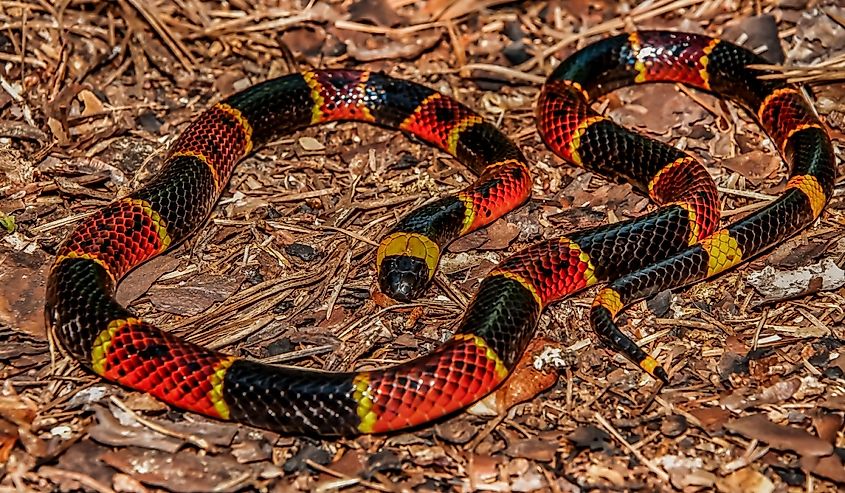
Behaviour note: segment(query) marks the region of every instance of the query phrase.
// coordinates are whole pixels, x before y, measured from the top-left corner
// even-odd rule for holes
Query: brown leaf
[[[750,467],[739,470],[729,475],[724,478],[720,478],[716,483],[717,490],[724,493],[772,493],[774,490],[774,484],[765,475]]]
[[[113,194],[109,192],[105,192],[84,186],[76,180],[72,180],[61,176],[54,177],[54,182],[59,190],[68,195],[84,197],[89,197],[106,202],[113,200]]]
[[[505,454],[513,458],[524,458],[544,462],[549,462],[554,459],[557,448],[557,443],[536,439],[522,439],[511,442],[505,451]]]
[[[511,374],[499,389],[474,405],[469,409],[470,413],[483,416],[502,415],[515,405],[530,400],[550,388],[557,382],[558,374],[557,368],[571,364],[571,355],[566,352],[564,346],[556,341],[541,337],[532,340]],[[542,365],[539,369],[534,364]]]
[[[100,455],[110,450],[86,438],[72,445],[58,457],[58,464],[59,468],[86,475],[98,481],[103,484],[109,484],[115,471],[107,465],[103,463],[98,459]]]
[[[216,302],[223,302],[236,292],[242,281],[241,276],[225,276],[210,273],[199,275],[185,282],[174,285],[161,286],[157,285],[149,290],[149,297],[155,307],[160,310],[179,315],[195,315],[205,311]]]
[[[104,462],[124,473],[146,484],[162,487],[177,493],[186,493],[200,491],[235,492],[255,483],[253,473],[249,466],[240,464],[230,456],[215,456],[209,455],[199,456],[188,450],[173,454],[155,450],[128,447],[118,450],[105,453],[99,458]]]
[[[469,234],[458,239],[448,246],[451,253],[458,253],[477,250],[485,243],[488,241],[488,235],[487,230],[483,229]]]
[[[173,437],[163,435],[137,423],[124,425],[107,409],[103,406],[95,405],[94,409],[97,420],[95,424],[89,427],[87,431],[92,439],[99,443],[118,447],[131,445],[173,453],[178,451],[186,442]]]
[[[355,477],[361,475],[365,468],[365,461],[364,454],[358,450],[347,450],[338,460],[329,465],[329,468],[336,472],[340,473],[349,477]],[[328,480],[330,477],[332,481],[337,478],[323,474],[323,477]]]
[[[46,277],[51,261],[43,252],[37,250],[30,254],[20,251],[7,252],[3,257],[3,267],[0,271],[0,325],[10,326],[43,340],[46,339],[44,316],[44,307],[46,291]]]
[[[264,440],[253,440],[249,439],[232,445],[231,452],[239,463],[247,463],[267,460],[272,457],[272,448],[269,443]]]
[[[833,410],[845,411],[845,393],[840,395],[830,396],[824,401],[820,405],[820,407]]]
[[[37,436],[25,427],[18,427],[19,436],[18,438],[25,449],[31,456],[39,458],[47,457],[48,453],[48,448],[47,443],[42,440]]]
[[[163,274],[171,272],[177,268],[180,262],[177,258],[169,255],[164,255],[152,259],[135,269],[126,276],[119,285],[115,297],[118,303],[125,306],[138,298],[148,291],[155,281],[159,279]]]
[[[744,398],[737,404],[731,407],[734,411],[767,404],[773,404],[782,402],[792,397],[801,388],[801,381],[797,378],[793,378],[788,380],[778,382],[766,388],[759,393],[748,396]]]
[[[0,464],[5,464],[9,458],[12,450],[18,438],[18,427],[3,419],[0,419]]]
[[[761,55],[770,63],[784,63],[784,54],[779,36],[777,21],[772,15],[765,14],[757,16],[743,17],[735,24],[726,28],[722,35],[724,39],[735,42],[743,38],[741,45]]]
[[[519,236],[520,230],[518,226],[509,222],[500,220],[496,221],[486,228],[488,240],[479,248],[483,250],[500,250],[508,247],[512,241]]]
[[[374,39],[370,38],[365,42],[361,42],[351,37],[345,40],[348,56],[363,62],[387,59],[411,59],[431,48],[439,42],[443,35],[442,30],[431,30],[427,32],[417,33],[414,37],[395,40],[385,37],[376,46],[371,46]]]
[[[470,488],[474,491],[478,491],[482,488],[489,491],[493,484],[502,485],[503,481],[496,481],[500,478],[499,468],[502,462],[502,457],[495,457],[485,454],[470,454],[466,472],[470,484]]]
[[[800,428],[780,425],[771,422],[762,414],[753,414],[729,422],[724,426],[729,430],[752,439],[756,439],[768,444],[774,448],[794,451],[801,455],[808,456],[821,456],[830,455],[833,451],[833,446]]]
[[[29,427],[35,418],[37,410],[34,404],[30,401],[22,398],[15,394],[14,395],[0,396],[0,417],[16,425],[23,427]]]
[[[444,21],[458,18],[468,14],[474,12],[493,6],[509,2],[509,0],[437,0],[428,2],[424,10],[433,14],[433,17],[439,20]]]
[[[478,432],[478,427],[472,423],[464,416],[460,416],[435,425],[434,430],[436,435],[447,442],[455,444],[464,444],[470,441]]]
[[[803,456],[800,461],[801,468],[806,471],[839,483],[845,483],[845,464],[840,456],[836,454],[823,457],[817,457]]]
[[[390,5],[386,0],[358,0],[348,7],[349,17],[349,21],[369,23],[379,26],[388,27],[395,27],[401,24],[403,20]]]
[[[763,180],[778,172],[781,166],[781,160],[777,155],[758,150],[755,150],[748,153],[738,155],[734,157],[722,160],[721,164],[726,168],[736,172],[743,176],[753,184],[758,184]]]
[[[77,96],[84,104],[84,108],[80,116],[89,116],[103,113],[105,108],[100,100],[94,93],[87,89],[83,89]]]
[[[813,424],[819,437],[820,438],[834,445],[838,431],[842,429],[843,421],[842,415],[830,413],[823,413],[813,417]]]

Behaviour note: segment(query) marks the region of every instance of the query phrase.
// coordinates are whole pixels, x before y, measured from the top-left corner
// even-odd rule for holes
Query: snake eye
[[[403,255],[385,257],[379,268],[379,282],[382,292],[397,301],[406,302],[419,297],[424,291],[429,279],[429,269],[424,259],[418,257]]]

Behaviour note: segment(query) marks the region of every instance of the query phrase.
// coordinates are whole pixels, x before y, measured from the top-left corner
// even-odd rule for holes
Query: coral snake
[[[509,374],[532,337],[544,306],[598,282],[611,282],[598,292],[591,310],[591,322],[600,339],[657,378],[668,380],[665,370],[613,324],[622,307],[650,294],[716,275],[796,233],[817,218],[831,196],[835,173],[832,144],[824,127],[797,87],[778,80],[762,79],[748,66],[765,60],[734,44],[697,34],[649,31],[607,38],[579,50],[555,69],[541,90],[536,112],[540,134],[546,145],[569,162],[631,184],[661,206],[645,216],[541,242],[504,260],[483,280],[451,339],[429,354],[383,370],[339,373],[276,367],[206,349],[177,338],[134,316],[114,300],[115,284],[131,269],[181,242],[206,221],[239,160],[267,141],[311,125],[339,120],[368,122],[410,133],[448,153],[477,172],[478,180],[462,191],[423,206],[407,215],[384,237],[377,250],[378,282],[385,293],[402,301],[420,295],[431,278],[442,252],[452,240],[490,223],[529,199],[532,183],[525,156],[502,132],[460,103],[429,88],[378,73],[349,70],[314,70],[266,81],[221,101],[199,116],[173,145],[159,174],[146,185],[84,220],[61,246],[49,277],[46,313],[59,341],[70,354],[98,375],[122,385],[148,393],[178,408],[283,432],[330,435],[384,432],[423,424],[468,406],[496,388]],[[792,169],[782,195],[764,207],[720,230],[717,188],[702,165],[680,150],[621,128],[590,108],[595,99],[619,87],[655,81],[678,82],[731,99],[752,114]]]

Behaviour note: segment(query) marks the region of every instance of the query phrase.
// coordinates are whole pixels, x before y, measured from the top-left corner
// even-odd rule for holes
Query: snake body
[[[312,125],[339,120],[367,122],[408,132],[452,155],[478,173],[478,180],[462,191],[420,207],[401,219],[379,244],[377,262],[379,285],[386,294],[400,300],[415,298],[425,289],[445,248],[454,239],[486,225],[530,198],[531,179],[525,158],[513,142],[469,108],[430,88],[377,73],[349,70],[314,70],[266,81],[219,102],[197,118],[173,145],[158,175],[146,185],[85,219],[61,246],[49,277],[46,313],[59,341],[72,356],[101,377],[153,395],[177,408],[284,432],[329,435],[385,432],[420,425],[462,409],[495,389],[511,372],[532,336],[544,306],[601,281],[613,281],[597,295],[590,317],[600,339],[658,378],[667,379],[666,371],[613,324],[613,317],[629,302],[647,293],[717,274],[800,230],[819,216],[831,193],[834,176],[832,147],[826,131],[796,87],[778,81],[762,80],[747,65],[764,61],[741,47],[701,35],[648,31],[609,38],[588,46],[561,63],[544,85],[537,107],[538,128],[545,143],[567,161],[632,184],[662,207],[642,217],[582,231],[534,245],[503,261],[483,281],[451,339],[429,354],[383,370],[337,373],[277,367],[228,355],[184,341],[134,316],[114,300],[114,287],[129,270],[183,241],[207,219],[239,160],[268,141]],[[793,168],[783,196],[742,221],[719,230],[719,204],[715,185],[701,164],[675,148],[621,128],[591,109],[593,100],[618,87],[653,81],[679,82],[735,100],[752,113]]]

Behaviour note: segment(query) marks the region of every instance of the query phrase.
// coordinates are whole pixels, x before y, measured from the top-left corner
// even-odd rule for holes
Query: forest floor
[[[533,107],[542,81],[560,60],[591,41],[637,27],[703,32],[758,49],[790,79],[809,83],[818,110],[830,128],[840,161],[845,154],[845,10],[837,0],[470,1],[355,0],[303,3],[292,0],[164,1],[0,0],[0,383],[0,491],[503,491],[835,491],[845,487],[845,353],[842,348],[845,331],[845,203],[841,184],[819,222],[784,244],[714,280],[660,294],[625,311],[622,326],[669,370],[672,384],[662,387],[631,364],[598,345],[586,317],[594,291],[581,293],[546,309],[538,333],[571,357],[571,364],[551,374],[550,389],[494,418],[463,413],[411,432],[349,439],[323,439],[286,436],[177,411],[141,393],[111,385],[85,371],[48,339],[43,314],[46,273],[57,247],[78,220],[151,179],[171,143],[197,114],[226,95],[290,71],[316,67],[364,67],[431,86],[461,100],[497,124],[523,148],[533,168],[534,194],[529,204],[451,246],[427,295],[411,305],[386,305],[374,285],[375,244],[400,216],[433,197],[458,190],[474,179],[471,172],[443,153],[395,132],[361,124],[333,124],[286,137],[260,150],[238,166],[208,224],[182,246],[134,271],[120,287],[118,298],[147,320],[198,343],[256,360],[337,371],[376,368],[425,354],[445,340],[487,271],[508,255],[544,238],[643,214],[654,206],[631,189],[565,163],[544,146],[536,133]],[[615,121],[686,149],[702,159],[719,187],[726,222],[764,206],[785,188],[787,172],[771,143],[745,111],[708,95],[670,84],[616,90],[598,106]]]

